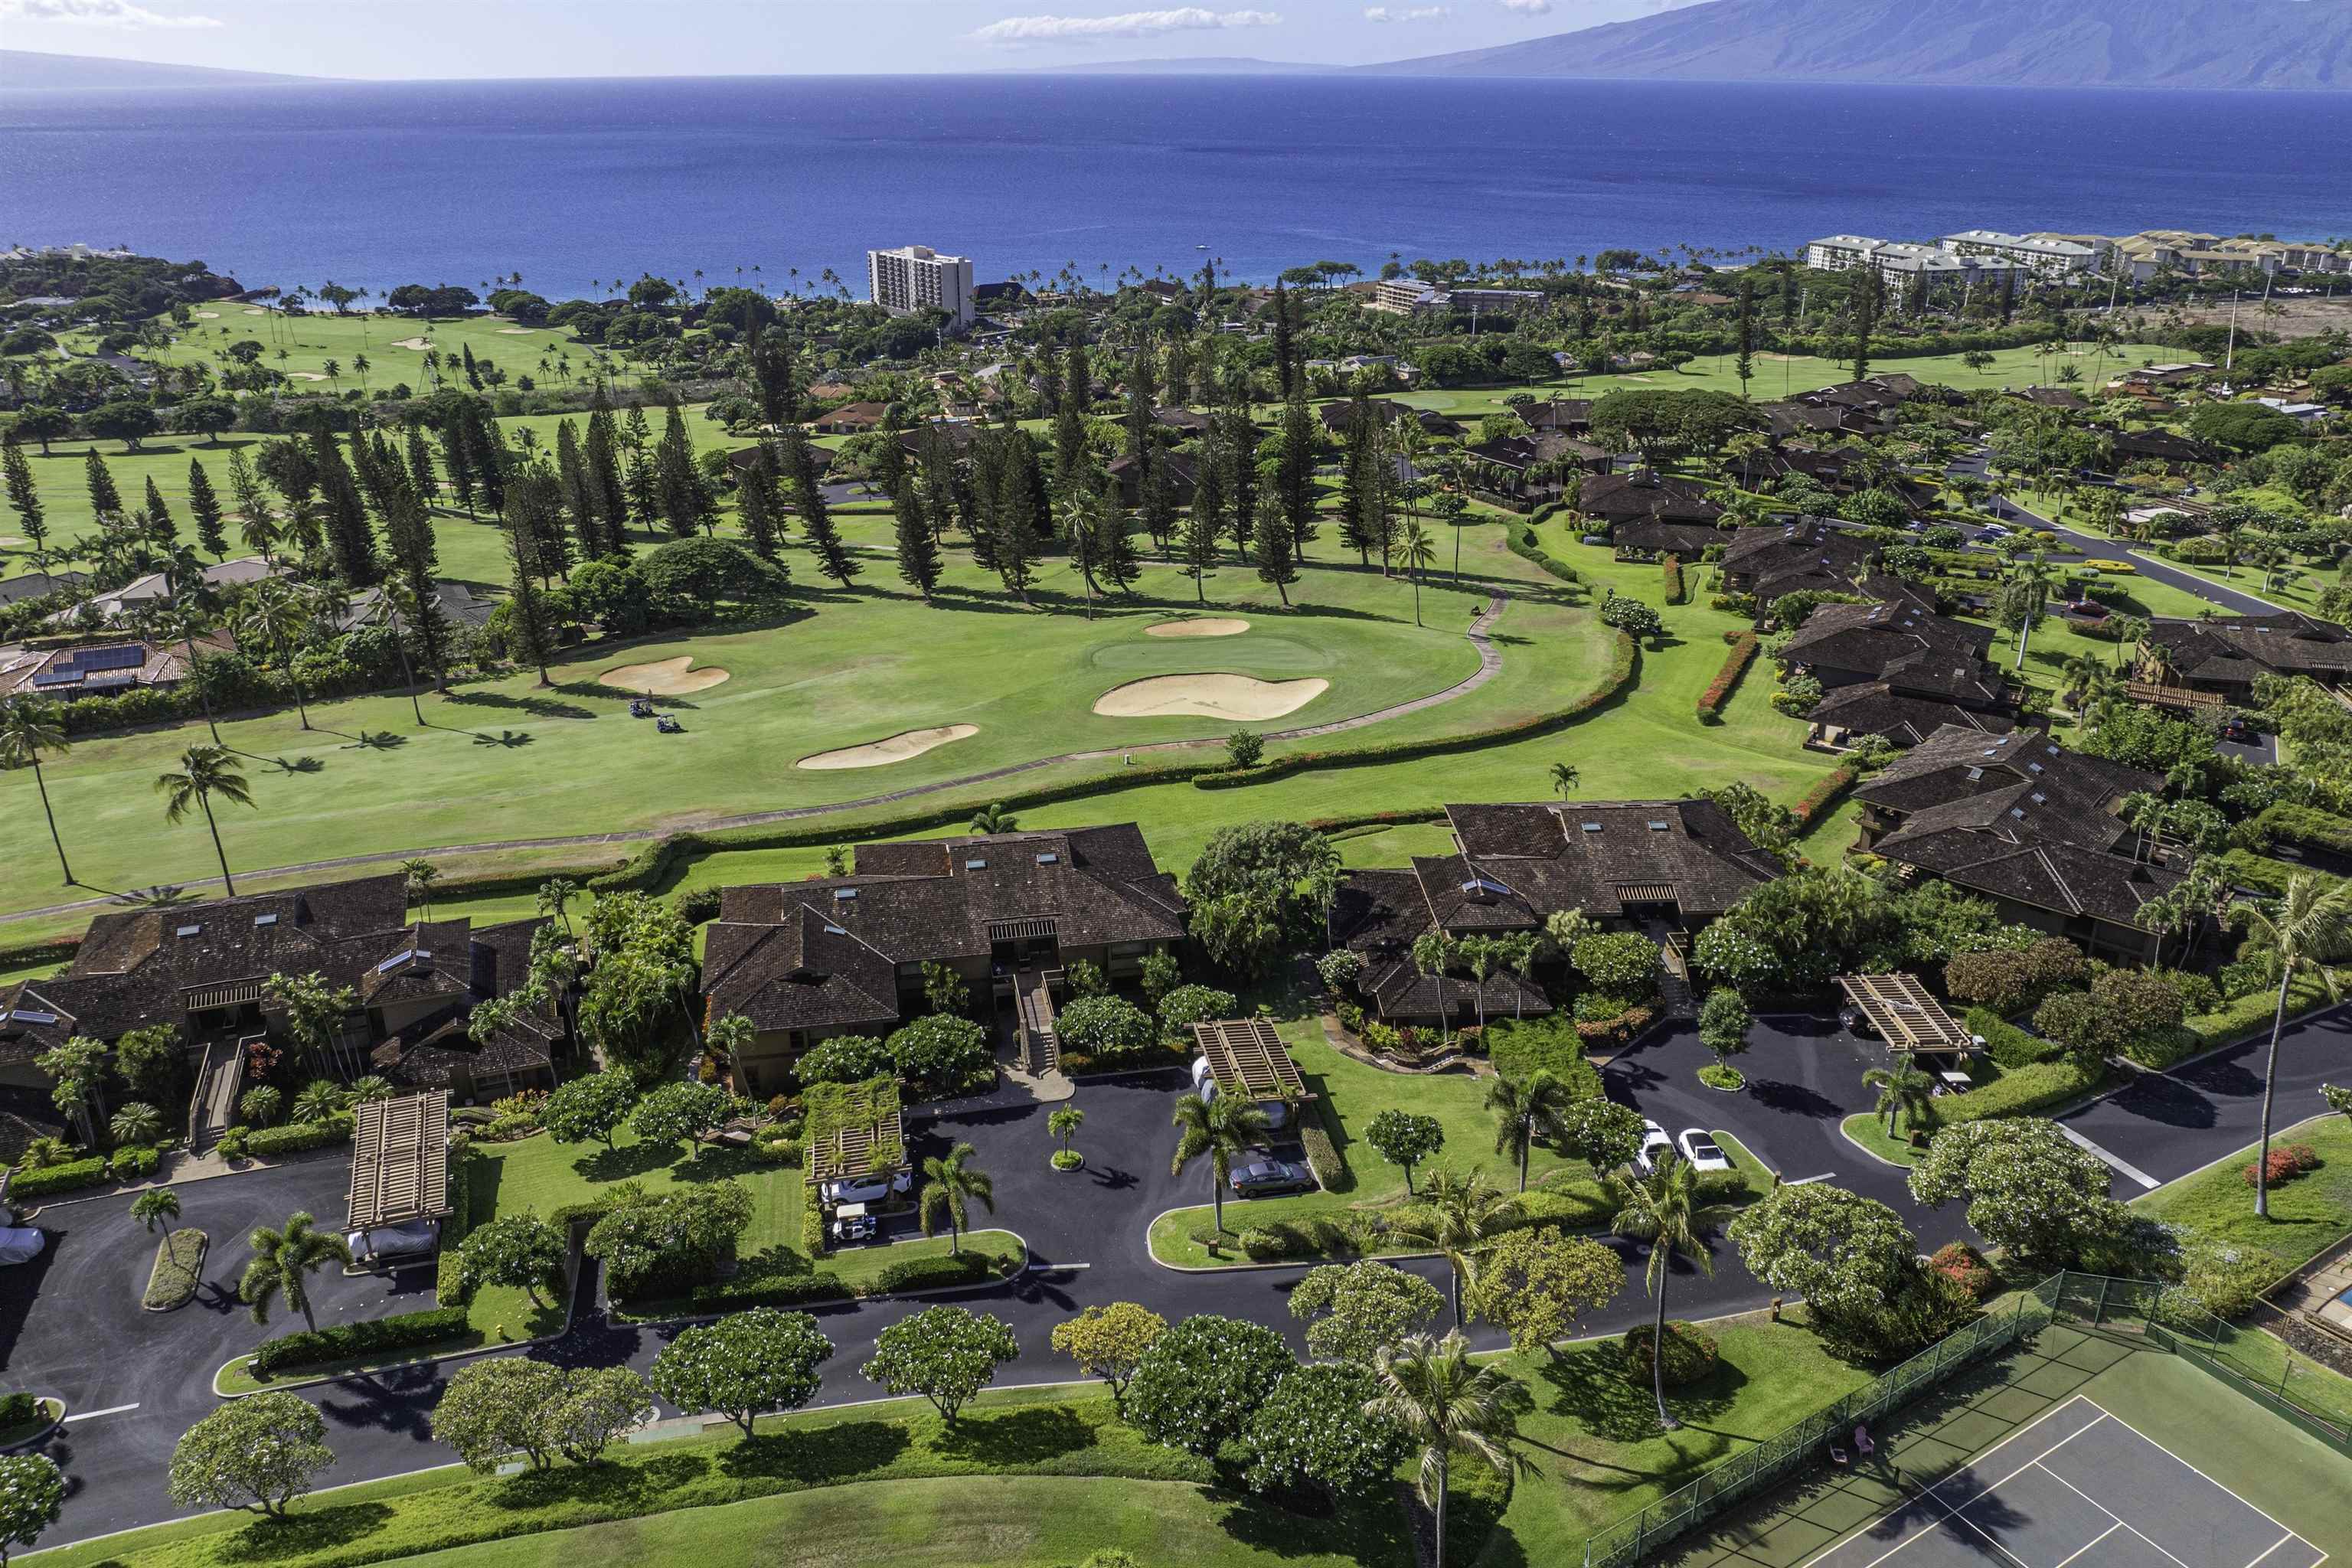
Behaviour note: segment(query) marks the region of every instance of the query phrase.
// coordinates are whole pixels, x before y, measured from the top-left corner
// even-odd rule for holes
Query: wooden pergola
[[[1273,1026],[1261,1018],[1196,1023],[1192,1027],[1196,1042],[1221,1092],[1255,1101],[1310,1100],[1316,1098],[1305,1089],[1299,1071]]]
[[[811,1144],[806,1152],[806,1183],[813,1185],[834,1181],[893,1174],[905,1164],[905,1142],[900,1110],[893,1106],[881,1119],[841,1126]]]
[[[449,1095],[444,1090],[362,1103],[355,1110],[352,1170],[348,1195],[351,1230],[362,1231],[448,1215],[447,1148],[449,1134]]]
[[[1929,994],[1916,975],[1904,973],[1838,976],[1836,982],[1852,1004],[1892,1051],[1920,1053],[1956,1053],[1968,1051],[1973,1039],[1967,1028]]]

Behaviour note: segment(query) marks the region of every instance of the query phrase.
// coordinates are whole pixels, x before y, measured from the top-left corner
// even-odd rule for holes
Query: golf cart
[[[878,1233],[877,1222],[865,1203],[847,1203],[835,1207],[829,1228],[831,1237],[835,1243],[868,1242],[877,1239]]]

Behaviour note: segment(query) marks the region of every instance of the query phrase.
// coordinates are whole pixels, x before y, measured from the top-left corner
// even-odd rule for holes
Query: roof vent
[[[1060,858],[1057,852],[1044,852],[1036,855],[1035,861],[1037,865],[1051,865],[1057,864]]]
[[[1596,821],[1585,821],[1580,824],[1581,831],[1588,834],[1597,834],[1602,831],[1602,824]]]
[[[985,869],[988,863],[985,858],[969,858],[964,863],[964,869],[969,870]]]
[[[253,923],[257,928],[267,928],[277,924],[280,917],[276,913],[267,913],[255,917]]]
[[[856,900],[858,896],[859,889],[854,888],[838,888],[833,890],[833,897],[835,901],[847,901]]]
[[[179,937],[184,938],[193,937],[201,934],[202,928],[200,924],[189,924],[177,927],[175,934]]]

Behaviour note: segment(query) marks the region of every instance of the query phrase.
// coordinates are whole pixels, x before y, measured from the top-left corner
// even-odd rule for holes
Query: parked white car
[[[1198,1057],[1192,1059],[1190,1071],[1194,1091],[1205,1101],[1213,1103],[1221,1092],[1205,1057]],[[1281,1129],[1286,1125],[1290,1118],[1291,1107],[1280,1100],[1258,1101],[1260,1110],[1265,1112],[1269,1128]]]
[[[887,1180],[879,1176],[836,1180],[824,1184],[824,1201],[829,1205],[880,1202],[889,1195],[904,1195],[911,1190],[912,1172],[902,1169]]]
[[[1698,1172],[1725,1171],[1731,1169],[1731,1162],[1713,1139],[1708,1130],[1702,1128],[1691,1128],[1684,1131],[1679,1137],[1679,1149],[1684,1158]]]
[[[1643,1173],[1648,1173],[1655,1169],[1662,1153],[1671,1153],[1675,1147],[1672,1138],[1658,1122],[1644,1119],[1642,1142],[1634,1161],[1635,1169]]]

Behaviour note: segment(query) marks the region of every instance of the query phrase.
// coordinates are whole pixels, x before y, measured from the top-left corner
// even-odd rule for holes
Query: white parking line
[[[1784,1180],[1783,1186],[1792,1186],[1817,1184],[1833,1179],[1837,1173],[1834,1170],[1801,1178]]]
[[[2062,1135],[2080,1148],[2091,1153],[2120,1173],[2136,1182],[2147,1190],[2154,1190],[2161,1184],[2157,1180],[2107,1151],[2061,1121],[2057,1124]]]
[[[71,1424],[110,1415],[130,1412],[140,1408],[140,1404],[136,1402],[91,1411],[70,1414],[64,1417],[65,1424]]]

